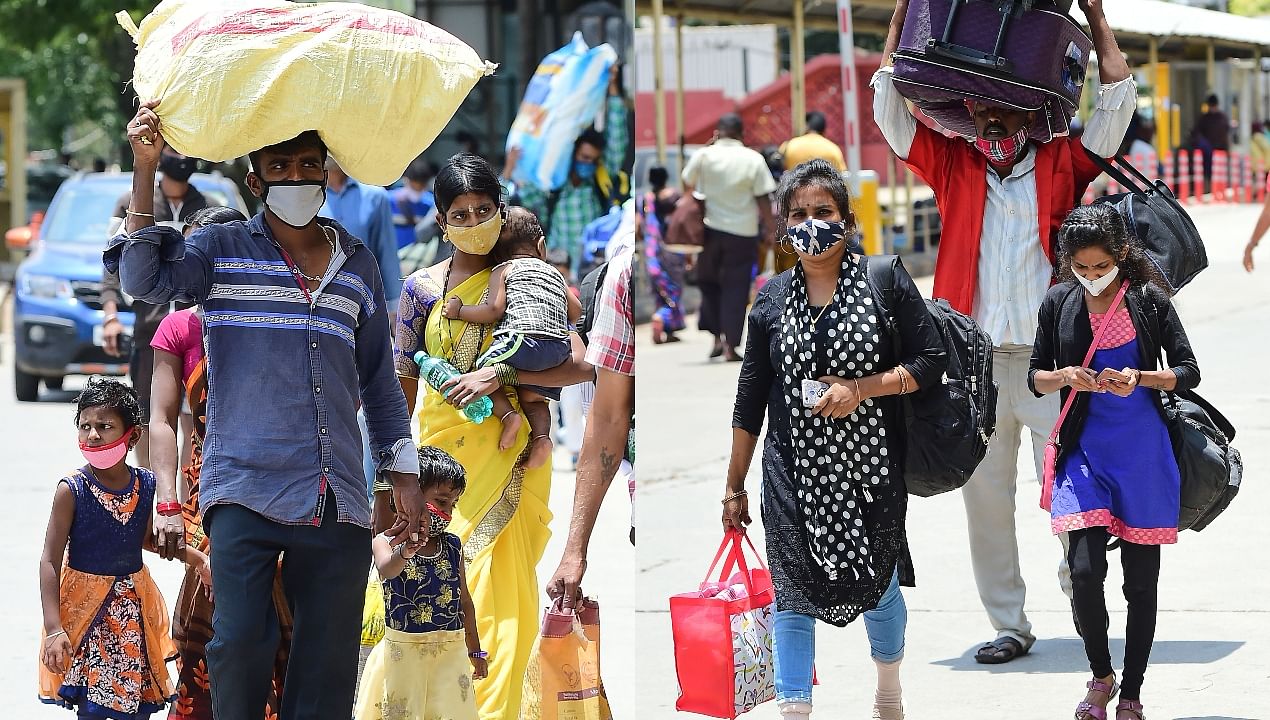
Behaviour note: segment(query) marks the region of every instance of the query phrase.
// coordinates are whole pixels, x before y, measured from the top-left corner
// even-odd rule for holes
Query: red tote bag
[[[748,536],[736,531],[729,531],[724,538],[706,576],[697,591],[672,596],[669,600],[677,677],[680,690],[676,710],[731,720],[775,697],[775,673],[772,655],[774,593],[769,572]],[[741,545],[742,536],[758,560],[759,568],[749,569]],[[709,579],[726,552],[726,558],[716,584]]]

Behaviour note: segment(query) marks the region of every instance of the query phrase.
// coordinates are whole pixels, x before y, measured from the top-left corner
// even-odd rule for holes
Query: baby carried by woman
[[[564,277],[545,260],[544,231],[534,214],[520,207],[510,207],[494,250],[498,264],[493,268],[485,303],[465,306],[459,297],[451,297],[444,308],[445,318],[481,324],[497,324],[491,347],[475,362],[478,369],[502,362],[524,372],[548,370],[567,362],[571,356],[570,328],[581,316],[581,302],[569,291]],[[560,389],[521,385],[518,391],[519,401],[530,423],[531,441],[527,468],[539,467],[549,459],[552,447],[547,399],[560,400]],[[499,447],[504,451],[513,446],[522,422],[504,393],[491,394],[495,412],[503,424]]]

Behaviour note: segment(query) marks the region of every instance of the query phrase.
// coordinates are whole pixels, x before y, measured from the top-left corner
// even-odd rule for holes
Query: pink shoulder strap
[[[1127,280],[1122,283],[1116,296],[1095,333],[1091,344],[1082,364],[1082,367],[1088,367],[1102,339],[1127,291],[1129,284]],[[1055,425],[1049,437],[1049,442],[1056,442],[1060,430],[1071,407],[1077,395],[1077,391],[1071,391],[1065,402]]]

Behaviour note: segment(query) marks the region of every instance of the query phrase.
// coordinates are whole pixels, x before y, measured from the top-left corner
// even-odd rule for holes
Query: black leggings
[[[1121,698],[1138,701],[1154,637],[1157,609],[1157,591],[1161,554],[1159,545],[1140,545],[1121,540],[1120,549],[1124,580],[1123,591],[1128,608],[1123,677],[1121,681]],[[1107,631],[1108,623],[1104,586],[1108,568],[1107,545],[1110,538],[1106,528],[1094,527],[1071,532],[1068,558],[1073,586],[1074,604],[1091,670],[1096,677],[1105,677],[1113,672]]]

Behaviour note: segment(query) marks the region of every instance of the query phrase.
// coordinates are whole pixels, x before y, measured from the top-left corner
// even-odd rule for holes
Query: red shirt
[[[920,123],[906,162],[933,190],[942,221],[942,231],[936,267],[933,295],[947,299],[954,309],[967,314],[972,312],[976,289],[979,251],[987,192],[987,158],[961,137],[949,138]],[[1060,137],[1036,147],[1036,176],[1039,234],[1046,256],[1054,263],[1058,227],[1083,196],[1085,189],[1102,172],[1087,155],[1079,139]]]

